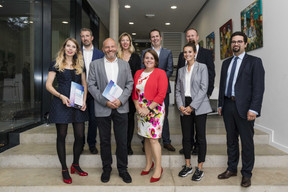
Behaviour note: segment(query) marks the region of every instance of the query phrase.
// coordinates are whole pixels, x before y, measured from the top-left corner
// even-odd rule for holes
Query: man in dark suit
[[[247,36],[242,32],[236,32],[231,35],[231,48],[233,51],[234,56],[228,59],[223,62],[221,72],[218,105],[218,109],[219,115],[223,115],[227,136],[228,167],[226,171],[218,175],[218,179],[228,179],[229,177],[237,175],[237,168],[239,160],[239,144],[238,137],[240,134],[242,154],[241,153],[242,161],[242,167],[241,171],[242,177],[241,186],[245,187],[249,187],[251,184],[252,171],[255,159],[253,138],[254,134],[254,122],[256,118],[260,116],[261,109],[264,91],[264,78],[265,72],[260,58],[246,54],[245,49],[247,45]]]
[[[128,98],[130,97],[133,87],[133,80],[129,63],[116,57],[117,45],[113,39],[107,38],[103,43],[103,47],[102,49],[105,54],[105,57],[94,61],[91,63],[88,80],[88,89],[94,99],[95,113],[98,124],[100,139],[100,146],[102,165],[103,172],[101,176],[101,181],[105,183],[110,180],[110,174],[112,170],[111,135],[111,121],[113,121],[113,127],[116,143],[116,149],[117,167],[120,177],[127,183],[131,183],[132,181],[131,177],[127,170],[128,161],[127,146],[127,139],[128,119],[129,105]],[[111,101],[102,95],[108,84],[111,80],[119,86],[123,91],[119,97]]]
[[[81,41],[83,46],[82,49],[81,47],[84,60],[86,72],[86,76],[88,80],[88,76],[90,67],[90,63],[95,60],[104,57],[104,53],[97,49],[93,46],[92,42],[94,38],[90,29],[86,28],[82,28],[80,33]],[[97,123],[95,115],[94,106],[94,100],[90,93],[88,91],[86,104],[88,109],[89,115],[88,131],[87,136],[87,142],[89,146],[89,149],[92,154],[96,154],[99,152],[98,151],[96,147],[97,127]],[[84,142],[83,142],[85,145],[85,138],[84,136]]]
[[[208,69],[209,81],[207,95],[209,99],[211,97],[214,87],[215,71],[215,67],[213,59],[213,55],[211,51],[207,49],[200,47],[198,43],[199,39],[199,36],[197,30],[193,28],[191,28],[186,31],[186,37],[187,43],[190,42],[194,41],[197,49],[196,61],[200,63],[206,64]],[[183,52],[179,53],[178,61],[176,74],[176,78],[175,82],[177,82],[178,75],[178,71],[181,67],[185,66],[186,62],[184,58]],[[196,139],[196,136],[194,140],[194,132],[191,132],[192,144],[192,154],[197,156],[198,152],[198,147]],[[183,150],[182,148],[179,152],[183,155]]]
[[[171,144],[169,126],[168,118],[169,104],[169,94],[171,93],[171,89],[169,81],[169,77],[172,75],[173,71],[173,59],[171,50],[166,49],[161,47],[161,43],[162,39],[160,31],[156,29],[152,29],[149,34],[149,38],[151,43],[151,48],[148,48],[154,50],[157,52],[159,59],[159,64],[158,68],[163,69],[166,73],[168,80],[168,87],[166,96],[164,100],[165,106],[165,115],[162,133],[162,139],[164,147],[165,148],[170,151],[175,151],[175,149]],[[142,70],[144,68],[143,59],[144,54],[148,49],[146,49],[142,51],[142,57],[141,55],[142,62],[141,66]]]

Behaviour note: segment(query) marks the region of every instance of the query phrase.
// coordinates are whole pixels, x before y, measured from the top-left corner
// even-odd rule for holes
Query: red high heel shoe
[[[154,164],[153,160],[152,163],[151,168],[147,171],[142,170],[141,175],[145,175],[149,174],[149,173],[151,170],[152,168],[153,170]]]
[[[72,164],[71,167],[71,174],[74,174],[75,172],[79,174],[81,176],[87,176],[88,174],[89,173],[85,172],[82,170],[81,169],[79,166],[79,165]],[[80,171],[79,171],[74,167],[79,167]]]
[[[161,168],[161,174],[159,178],[157,178],[151,177],[150,182],[151,183],[159,181],[161,177],[163,172],[163,168]]]
[[[63,174],[63,172],[66,172],[67,170],[69,176],[69,172],[68,169],[64,169],[66,170],[62,170],[62,175],[63,181],[64,183],[71,184],[72,182],[72,178],[68,179],[64,179]]]

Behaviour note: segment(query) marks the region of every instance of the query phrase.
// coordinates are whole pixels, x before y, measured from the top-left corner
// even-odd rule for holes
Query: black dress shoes
[[[104,184],[105,183],[109,182],[110,178],[110,173],[112,172],[104,171],[101,176],[101,180]]]
[[[227,179],[231,177],[232,176],[237,176],[237,173],[229,171],[230,170],[226,170],[226,171],[218,175],[218,179]]]
[[[133,151],[131,147],[128,147],[127,151],[128,153],[128,155],[133,155]]]
[[[251,178],[245,177],[243,175],[241,183],[242,188],[243,187],[247,187],[251,186]]]
[[[98,154],[98,151],[96,147],[94,146],[89,146],[90,153],[93,154]]]
[[[132,181],[132,179],[129,173],[127,172],[121,172],[123,173],[119,173],[119,175],[123,180],[125,183],[131,183]]]
[[[169,151],[175,151],[175,148],[170,144],[164,144],[164,148],[168,150]]]

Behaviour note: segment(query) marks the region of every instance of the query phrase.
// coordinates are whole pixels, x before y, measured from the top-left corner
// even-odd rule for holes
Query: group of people
[[[156,182],[160,180],[163,170],[161,163],[161,147],[159,139],[163,141],[163,147],[170,151],[175,151],[170,139],[168,116],[169,96],[171,90],[169,79],[173,71],[173,59],[171,51],[161,46],[162,37],[159,30],[154,29],[149,32],[151,48],[144,50],[140,58],[135,52],[131,36],[127,33],[122,33],[119,38],[117,47],[117,42],[110,37],[104,40],[102,49],[103,53],[95,48],[92,43],[93,39],[92,30],[83,27],[80,34],[83,45],[82,49],[74,38],[67,38],[58,53],[56,60],[50,65],[46,86],[47,90],[54,96],[51,106],[49,122],[56,124],[57,134],[57,152],[62,168],[62,175],[64,183],[73,183],[66,164],[65,139],[67,133],[68,123],[72,123],[74,132],[73,161],[71,168],[71,174],[76,172],[81,176],[89,175],[79,167],[79,159],[85,142],[84,123],[89,119],[87,143],[92,154],[97,154],[96,142],[97,126],[99,130],[102,168],[101,182],[109,182],[112,169],[111,138],[111,124],[113,120],[113,127],[116,143],[117,168],[120,176],[125,183],[131,183],[132,179],[127,170],[128,156],[133,154],[131,143],[134,131],[135,113],[137,118],[137,134],[143,137],[143,152],[145,150],[146,164],[140,175],[147,175],[154,169],[150,182]],[[242,176],[241,186],[250,187],[254,160],[253,128],[256,117],[260,115],[264,89],[264,70],[261,59],[247,54],[245,50],[247,43],[247,36],[241,32],[236,32],[231,35],[231,46],[234,56],[224,61],[222,67],[220,80],[218,112],[224,119],[227,136],[228,167],[226,171],[218,175],[218,179],[226,179],[237,174],[237,167],[239,159],[239,149],[238,138],[240,134],[242,149]],[[197,30],[191,27],[186,33],[187,42],[179,56],[177,68],[175,93],[177,108],[179,109],[181,126],[183,138],[180,153],[184,154],[185,163],[178,175],[183,178],[194,172],[191,163],[191,152],[198,155],[198,164],[191,179],[199,182],[204,175],[203,166],[207,152],[206,129],[207,114],[212,111],[209,100],[214,88],[215,68],[212,55],[210,51],[199,46],[198,42],[199,38]],[[84,100],[81,109],[71,107],[69,98],[71,81],[81,84],[84,88]],[[119,97],[109,101],[102,93],[111,80],[117,84],[123,91]],[[57,90],[53,86],[53,82],[56,77],[58,84]]]

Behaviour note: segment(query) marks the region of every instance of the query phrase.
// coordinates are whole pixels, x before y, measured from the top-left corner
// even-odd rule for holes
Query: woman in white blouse
[[[182,142],[185,160],[185,164],[182,170],[177,174],[181,177],[185,177],[190,174],[192,174],[193,170],[190,160],[191,154],[191,136],[191,132],[194,132],[194,126],[196,129],[196,136],[199,143],[198,164],[192,177],[192,180],[197,181],[201,180],[204,175],[203,169],[202,169],[206,154],[207,149],[206,136],[206,125],[207,113],[212,111],[207,95],[208,85],[208,71],[206,65],[195,61],[195,56],[197,51],[196,46],[194,42],[185,45],[183,49],[184,53],[184,57],[187,63],[188,64],[179,69],[176,87],[176,100],[177,106],[180,112],[180,116],[182,132],[183,137]]]

